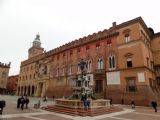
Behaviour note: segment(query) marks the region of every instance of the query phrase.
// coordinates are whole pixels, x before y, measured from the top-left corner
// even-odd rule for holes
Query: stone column
[[[46,88],[46,84],[47,83],[43,82],[43,85],[41,97],[44,97],[45,96]]]
[[[17,95],[21,95],[21,91],[21,86],[19,86],[20,89],[18,89],[19,91],[18,90]]]
[[[39,90],[40,84],[38,82],[36,92],[35,94],[37,98],[39,95]]]
[[[30,96],[32,96],[32,84],[30,87]]]

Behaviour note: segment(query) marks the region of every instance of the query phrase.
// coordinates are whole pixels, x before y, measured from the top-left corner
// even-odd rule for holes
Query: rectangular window
[[[127,58],[127,68],[133,67],[132,62],[132,58]]]
[[[112,46],[112,42],[109,38],[109,40],[107,40],[107,46],[110,46],[108,47]]]
[[[59,76],[59,68],[57,68],[56,71],[56,76]]]
[[[137,89],[136,84],[136,83],[134,79],[130,79],[128,80],[127,81],[127,91],[130,92],[136,92],[137,91],[136,87]]]
[[[73,65],[69,64],[68,69],[68,74],[71,75],[72,73],[72,66]]]
[[[96,47],[97,50],[100,49],[100,43],[98,43],[97,42]]]
[[[128,43],[130,41],[130,37],[129,34],[126,34],[124,38],[125,39],[125,43]]]
[[[63,66],[62,68],[62,76],[66,75],[65,74],[65,70]]]
[[[79,65],[77,65],[77,73],[81,73],[81,70]]]

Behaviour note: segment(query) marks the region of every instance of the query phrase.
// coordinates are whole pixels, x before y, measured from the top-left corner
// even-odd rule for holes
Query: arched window
[[[81,73],[81,70],[78,62],[77,67],[77,73]]]
[[[102,58],[99,58],[97,62],[97,69],[103,69],[103,62]]]
[[[86,62],[87,66],[87,72],[91,72],[92,70],[92,65],[91,60],[87,60]]]
[[[63,65],[62,70],[62,76],[66,75],[65,74],[65,69]]]
[[[73,65],[69,64],[68,69],[68,74],[72,74],[72,66]]]
[[[59,67],[57,67],[56,70],[56,76],[59,76]]]
[[[109,68],[115,68],[115,57],[116,56],[113,55],[109,56]]]

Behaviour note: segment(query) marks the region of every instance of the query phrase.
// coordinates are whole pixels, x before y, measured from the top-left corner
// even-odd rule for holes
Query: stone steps
[[[112,107],[112,106],[108,108],[106,107],[98,108],[94,108],[86,110],[78,108],[79,109],[70,108],[55,106],[46,106],[48,107],[43,107],[40,109],[46,110],[51,112],[55,112],[69,115],[74,116],[95,116],[99,115],[108,114],[110,113],[122,111],[123,109],[116,107]]]

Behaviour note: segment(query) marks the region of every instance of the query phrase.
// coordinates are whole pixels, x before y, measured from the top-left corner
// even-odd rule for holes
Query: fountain
[[[95,100],[93,96],[93,92],[92,87],[89,86],[90,79],[85,79],[86,74],[85,69],[87,65],[85,61],[82,58],[78,65],[79,66],[81,71],[80,78],[75,81],[77,86],[73,87],[73,94],[67,99],[56,99],[55,101],[55,105],[57,106],[70,108],[79,109],[83,109],[84,107],[84,103],[82,102],[84,102],[82,98],[85,97],[87,99],[89,99],[90,105],[90,109],[105,107],[110,107],[110,101],[108,100],[101,99]]]
[[[76,116],[74,115],[83,116],[93,116],[106,114],[114,112],[122,111],[124,109],[120,108],[114,107],[110,105],[110,100],[102,99],[93,99],[93,92],[92,87],[89,86],[90,79],[87,79],[85,78],[86,74],[85,69],[87,65],[86,63],[82,58],[80,62],[78,65],[81,71],[80,77],[79,78],[75,80],[76,84],[73,88],[73,94],[67,99],[56,99],[55,101],[55,105],[48,106],[41,109],[49,110],[48,111],[61,113]],[[85,107],[84,104],[86,101],[89,102],[89,106]],[[87,104],[88,105],[88,102]]]
[[[88,98],[92,98],[93,96],[93,91],[91,87],[89,86],[90,78],[88,79],[83,78],[86,76],[85,70],[85,66],[87,66],[86,62],[82,61],[84,60],[82,58],[78,65],[79,66],[81,71],[80,78],[76,80],[76,85],[77,86],[73,87],[73,95],[72,95],[74,99],[82,99],[83,96],[86,96]]]

